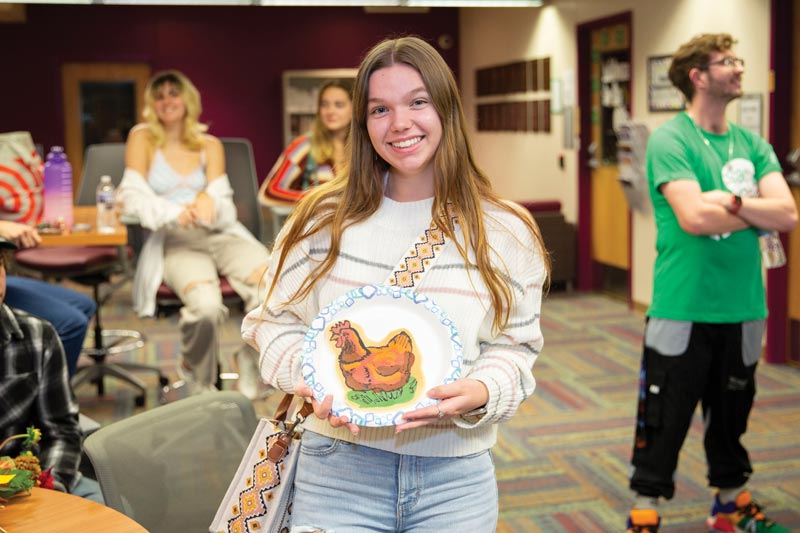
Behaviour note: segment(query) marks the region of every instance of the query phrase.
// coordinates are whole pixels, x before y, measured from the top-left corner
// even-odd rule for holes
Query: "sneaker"
[[[660,518],[656,510],[652,509],[632,509],[627,521],[627,533],[657,533],[660,525]]]
[[[722,533],[789,533],[789,529],[779,525],[766,517],[762,511],[760,505],[753,501],[749,490],[744,490],[737,495],[735,501],[723,504],[719,501],[718,494],[714,499],[714,503],[707,524],[710,531]]]
[[[248,398],[253,400],[258,398],[261,381],[260,376],[260,372],[257,360],[257,353],[250,346],[245,346],[236,353],[235,357],[238,374],[238,390]]]

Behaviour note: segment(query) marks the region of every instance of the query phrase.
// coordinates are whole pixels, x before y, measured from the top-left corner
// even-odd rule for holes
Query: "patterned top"
[[[310,154],[312,140],[310,135],[307,136],[300,136],[293,140],[280,156],[263,183],[259,192],[259,200],[262,204],[269,205],[270,201],[274,201],[294,203],[301,199],[309,188],[333,179],[334,173],[332,162],[328,161],[316,162]]]
[[[486,415],[474,424],[457,417],[397,434],[393,427],[362,427],[357,437],[344,428],[333,428],[325,421],[309,416],[304,425],[310,430],[335,438],[397,453],[424,456],[458,457],[490,448],[496,442],[497,423],[510,418],[535,388],[532,367],[543,345],[540,323],[540,310],[545,270],[537,245],[520,219],[495,207],[485,205],[485,222],[494,265],[508,276],[514,298],[507,327],[498,334],[492,331],[493,314],[487,290],[476,268],[465,264],[454,243],[449,241],[439,250],[436,262],[414,288],[417,292],[433,298],[457,327],[463,346],[463,376],[482,381],[489,391]],[[350,227],[344,232],[338,259],[330,273],[315,286],[309,297],[291,305],[284,305],[328,251],[330,234],[325,230],[302,242],[289,253],[278,284],[265,310],[258,307],[245,317],[242,328],[244,340],[260,351],[262,379],[289,393],[300,382],[303,341],[309,325],[321,308],[348,291],[363,286],[383,283],[408,253],[408,248],[430,224],[433,199],[411,202],[397,202],[385,197],[378,211],[365,221]],[[274,253],[264,282],[268,288],[274,274],[279,253]],[[285,227],[278,239],[279,246],[286,231]]]
[[[38,455],[43,469],[53,467],[52,473],[56,481],[62,484],[68,490],[75,486],[80,476],[78,470],[81,453],[81,435],[78,422],[78,406],[69,383],[65,358],[59,338],[53,327],[47,322],[2,304],[0,308],[0,419],[0,441],[11,435],[23,433],[32,424],[43,432]],[[22,442],[19,438],[0,451],[2,455],[17,456]]]

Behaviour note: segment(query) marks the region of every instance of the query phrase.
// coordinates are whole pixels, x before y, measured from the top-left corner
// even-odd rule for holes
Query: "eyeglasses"
[[[736,57],[732,57],[728,56],[716,61],[710,62],[700,69],[705,70],[714,65],[719,65],[727,67],[733,67],[744,68],[745,63],[744,59]]]

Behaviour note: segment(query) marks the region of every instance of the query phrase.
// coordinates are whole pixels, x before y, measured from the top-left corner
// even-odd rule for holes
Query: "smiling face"
[[[378,154],[390,167],[390,190],[395,190],[401,184],[406,193],[402,199],[407,201],[432,197],[434,188],[434,159],[442,137],[442,122],[434,106],[430,95],[418,71],[405,64],[399,63],[373,72],[369,79],[366,125],[371,143]]]
[[[318,112],[321,121],[325,128],[333,133],[345,131],[350,124],[352,117],[352,104],[350,96],[346,90],[337,86],[329,86],[320,94]]]
[[[732,57],[734,60],[737,56],[730,50],[723,52],[712,52],[709,56],[709,64],[704,71],[707,82],[706,89],[707,96],[728,102],[741,96],[743,92],[742,87],[742,77],[744,70],[743,66],[739,64],[731,65],[726,65],[719,62]]]
[[[186,106],[181,92],[177,86],[169,82],[166,82],[155,91],[153,99],[153,109],[157,118],[165,125],[176,123],[182,121],[186,115]]]

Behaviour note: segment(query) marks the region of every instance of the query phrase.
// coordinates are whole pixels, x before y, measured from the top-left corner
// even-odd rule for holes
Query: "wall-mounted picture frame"
[[[738,124],[742,127],[751,131],[760,136],[762,135],[762,105],[763,99],[760,93],[743,94],[739,100],[739,109]]]
[[[673,86],[668,77],[668,71],[671,63],[672,55],[660,55],[648,57],[648,103],[650,112],[670,112],[679,111],[684,109],[684,99],[680,91]]]

